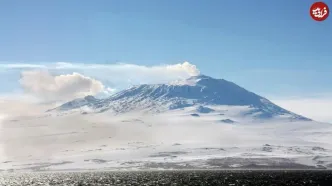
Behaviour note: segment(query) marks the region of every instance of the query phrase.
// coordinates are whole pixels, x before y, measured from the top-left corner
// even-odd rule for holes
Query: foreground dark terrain
[[[0,184],[8,186],[19,185],[89,185],[93,186],[102,185],[198,185],[223,185],[234,186],[238,185],[242,186],[255,185],[274,185],[278,186],[287,185],[291,186],[302,185],[332,185],[332,171],[310,171],[306,170],[300,171],[295,170],[279,171],[270,170],[266,171],[259,170],[251,171],[248,170],[244,171],[238,170],[234,171],[221,171],[217,170],[209,171],[191,171],[155,171],[101,172],[70,172],[48,173],[18,173],[2,174],[0,177]]]

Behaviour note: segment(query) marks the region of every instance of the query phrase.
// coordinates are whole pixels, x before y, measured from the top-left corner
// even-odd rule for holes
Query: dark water
[[[247,186],[252,185],[257,186],[261,185],[278,186],[287,185],[291,186],[304,185],[309,185],[332,186],[332,171],[220,171],[215,170],[211,171],[151,171],[119,172],[73,172],[51,173],[38,173],[0,174],[0,184],[8,186],[19,185],[21,186],[26,185],[88,185],[92,186],[105,185],[178,185],[191,185],[195,186],[212,185],[243,186]]]

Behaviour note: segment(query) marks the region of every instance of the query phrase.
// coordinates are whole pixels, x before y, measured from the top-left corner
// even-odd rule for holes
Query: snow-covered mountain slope
[[[189,78],[185,81],[171,84],[146,84],[135,86],[126,90],[121,91],[105,99],[97,99],[91,96],[71,101],[64,104],[59,107],[51,110],[62,111],[71,111],[75,110],[87,112],[112,112],[117,114],[135,111],[142,111],[148,113],[160,113],[187,109],[196,110],[197,113],[204,113],[219,112],[220,110],[214,110],[215,107],[225,106],[226,110],[237,108],[239,107],[244,108],[238,114],[238,116],[256,119],[266,119],[277,118],[291,120],[296,120],[309,121],[309,119],[286,110],[274,104],[265,98],[251,92],[231,82],[221,79],[215,79],[204,75],[200,75]]]
[[[313,121],[283,122],[247,123],[238,121],[225,115],[218,115],[214,112],[200,113],[198,118],[185,114],[189,112],[196,112],[190,108],[152,115],[143,115],[139,113],[128,113],[111,116],[106,112],[88,115],[82,115],[78,113],[70,114],[59,117],[55,116],[40,118],[36,117],[23,120],[6,119],[1,123],[0,138],[1,146],[0,169],[4,171],[50,171],[93,170],[186,169],[230,169],[234,168],[247,169],[261,168],[266,169],[332,169],[332,125]]]

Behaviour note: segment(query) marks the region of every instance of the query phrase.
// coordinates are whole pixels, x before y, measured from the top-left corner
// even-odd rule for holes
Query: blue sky
[[[55,1],[33,0],[26,1],[16,0],[6,1],[0,0],[0,61],[7,64],[14,63],[28,63],[33,64],[61,62],[98,63],[106,64],[120,62],[140,65],[153,66],[161,64],[170,64],[181,63],[186,60],[198,67],[202,73],[215,77],[228,79],[248,89],[263,95],[274,97],[283,96],[315,96],[332,92],[332,46],[332,21],[330,17],[324,22],[314,22],[309,15],[309,7],[315,1],[291,1],[287,0],[271,1],[229,1],[213,0],[209,1],[175,0],[160,1],[142,0],[138,1],[130,0],[98,0],[92,1],[70,0],[59,0]],[[0,90],[7,91],[14,89],[16,85],[9,83],[17,81],[18,75],[2,77],[0,83],[5,84]],[[1,74],[10,74],[7,69],[3,69]],[[332,5],[332,1],[324,1],[328,4]]]

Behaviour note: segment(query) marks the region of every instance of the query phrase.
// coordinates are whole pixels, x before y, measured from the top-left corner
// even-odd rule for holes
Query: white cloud
[[[127,80],[132,79],[143,81],[147,80],[148,81],[158,82],[168,80],[175,80],[181,78],[186,78],[192,76],[199,75],[200,73],[199,69],[194,65],[188,62],[179,63],[177,64],[165,65],[147,66],[132,64],[121,63],[113,64],[102,64],[82,63],[78,63],[59,62],[55,63],[33,64],[22,63],[10,64],[0,64],[0,68],[7,69],[20,69],[25,68],[29,69],[33,68],[38,69],[46,69],[54,71],[69,71],[84,72],[83,74],[89,73],[95,76],[103,76],[103,78],[107,77],[110,79],[114,78],[119,79],[119,78]],[[112,77],[109,76],[112,75]]]
[[[332,97],[328,97],[322,96],[319,98],[298,98],[282,99],[278,99],[272,100],[274,103],[284,108],[296,113],[315,120],[325,122],[332,122],[331,105],[332,107]]]
[[[41,64],[27,63],[10,63],[6,64],[4,63],[0,64],[0,68],[9,69],[35,68],[58,69],[91,69],[89,70],[96,69],[107,69],[113,71],[126,71],[137,70],[141,72],[150,73],[154,73],[159,72],[175,74],[181,75],[185,75],[194,76],[200,74],[199,69],[194,65],[186,61],[185,62],[176,64],[166,65],[147,66],[141,65],[123,63],[109,64],[87,63],[73,63],[67,62],[45,63]]]
[[[29,94],[37,97],[45,101],[53,101],[68,100],[89,95],[94,95],[101,92],[106,91],[105,87],[102,82],[80,74],[75,72],[71,74],[59,75],[51,75],[48,71],[42,70],[33,70],[31,71],[23,71],[21,74],[21,78],[19,81],[21,85],[25,92]]]
[[[192,76],[199,75],[200,73],[199,69],[194,65],[188,62],[185,62],[177,64],[167,65],[147,66],[131,64],[120,63],[114,64],[91,64],[71,63],[59,62],[52,65],[49,65],[48,68],[56,70],[74,70],[101,80],[107,81],[115,85],[128,85],[129,81],[132,84],[157,83],[165,83],[176,80],[181,79],[185,79]]]
[[[177,64],[169,65],[147,66],[132,64],[121,63],[113,64],[88,64],[76,63],[58,62],[54,64],[49,66],[58,69],[96,69],[105,68],[111,70],[122,70],[129,69],[143,71],[148,73],[154,71],[165,71],[168,73],[175,73],[184,74],[192,76],[197,75],[200,73],[197,67],[189,62],[185,61],[185,62]]]
[[[17,68],[21,69],[23,68],[24,70],[24,68],[26,69],[31,68],[29,69],[34,68],[48,68],[44,65],[36,64],[18,63],[3,64],[3,63],[1,64],[0,62],[0,68],[7,69],[13,69]]]
[[[2,93],[14,92],[22,92],[22,90],[28,95],[36,97],[44,102],[55,101],[63,102],[75,98],[87,95],[107,96],[117,90],[121,90],[133,85],[142,84],[168,83],[177,80],[182,80],[192,76],[199,75],[200,71],[196,66],[188,62],[173,64],[169,64],[149,66],[123,63],[109,64],[87,63],[54,62],[56,63],[0,63],[0,79],[6,79]],[[17,77],[21,73],[21,80]]]
[[[46,70],[54,74],[71,74],[75,72],[99,81],[106,87],[119,90],[124,89],[132,85],[143,84],[168,83],[173,81],[186,79],[192,76],[199,75],[200,73],[199,69],[194,65],[188,62],[186,62],[175,64],[170,64],[150,66],[123,63],[109,64],[77,63],[58,62],[54,63],[37,63],[39,64],[30,63],[0,64],[0,70],[6,71],[10,69],[12,74],[14,72],[18,72],[26,70]],[[30,86],[28,90],[33,89],[36,93],[36,85],[29,85]],[[44,89],[50,90],[52,84],[46,86],[44,83],[43,88]],[[105,88],[102,92],[105,93],[109,93],[110,89]],[[18,82],[7,82],[14,84]],[[47,77],[44,81],[49,81]]]

